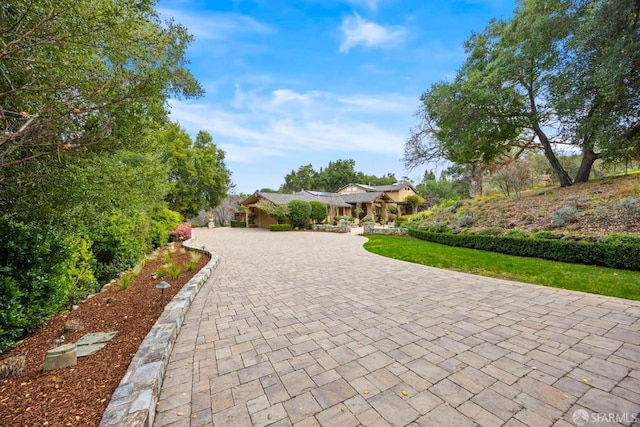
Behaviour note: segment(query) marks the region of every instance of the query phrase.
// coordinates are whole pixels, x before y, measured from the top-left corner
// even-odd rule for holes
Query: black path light
[[[165,281],[163,281],[161,282],[155,286],[156,288],[161,289],[161,306],[165,305],[164,304],[164,290],[170,287],[170,284]]]

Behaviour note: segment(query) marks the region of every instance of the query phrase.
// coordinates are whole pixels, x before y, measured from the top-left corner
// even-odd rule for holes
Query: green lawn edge
[[[603,267],[557,262],[535,258],[520,257],[472,249],[452,247],[412,238],[391,236],[376,236],[370,235],[363,247],[368,251],[383,256],[428,266],[486,276],[512,280],[539,285],[640,301],[640,272],[629,271]]]

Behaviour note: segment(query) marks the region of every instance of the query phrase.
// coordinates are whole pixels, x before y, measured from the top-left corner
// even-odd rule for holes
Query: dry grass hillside
[[[416,215],[416,220],[423,216],[422,225],[432,225],[438,222],[445,222],[452,228],[476,230],[492,227],[499,227],[506,230],[517,229],[530,233],[540,231],[552,231],[567,237],[577,237],[596,238],[615,233],[632,234],[640,234],[640,173],[625,176],[607,177],[599,180],[564,188],[558,186],[526,191],[520,194],[518,198],[513,196],[493,195],[459,201],[455,205],[445,204],[433,208],[427,212]]]

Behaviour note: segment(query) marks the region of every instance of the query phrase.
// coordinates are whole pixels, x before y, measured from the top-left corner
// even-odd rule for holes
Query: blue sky
[[[463,42],[474,31],[481,31],[493,17],[509,19],[515,6],[515,0],[462,0],[458,1],[412,0],[161,0],[156,7],[163,18],[171,18],[187,27],[195,39],[188,51],[189,68],[206,90],[204,97],[193,100],[171,100],[172,116],[193,138],[200,129],[209,132],[218,146],[223,149],[237,192],[250,193],[265,187],[277,189],[282,183],[285,175],[303,165],[310,164],[317,170],[338,159],[356,160],[356,170],[380,176],[389,173],[421,181],[424,170],[405,171],[401,162],[402,150],[410,129],[419,121],[412,115],[419,108],[419,96],[435,82],[452,78],[464,60]]]

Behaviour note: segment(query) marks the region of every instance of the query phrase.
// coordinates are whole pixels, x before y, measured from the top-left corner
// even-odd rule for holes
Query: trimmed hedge
[[[557,261],[640,271],[640,245],[621,243],[609,243],[561,240],[553,240],[537,238],[523,238],[504,236],[457,234],[432,232],[410,228],[408,234],[419,239],[456,247],[462,247],[482,250],[518,256],[542,258]]]
[[[272,231],[288,231],[291,229],[291,225],[289,224],[272,224],[269,227],[271,232]]]
[[[232,220],[230,222],[230,226],[233,228],[246,228],[246,221]]]

